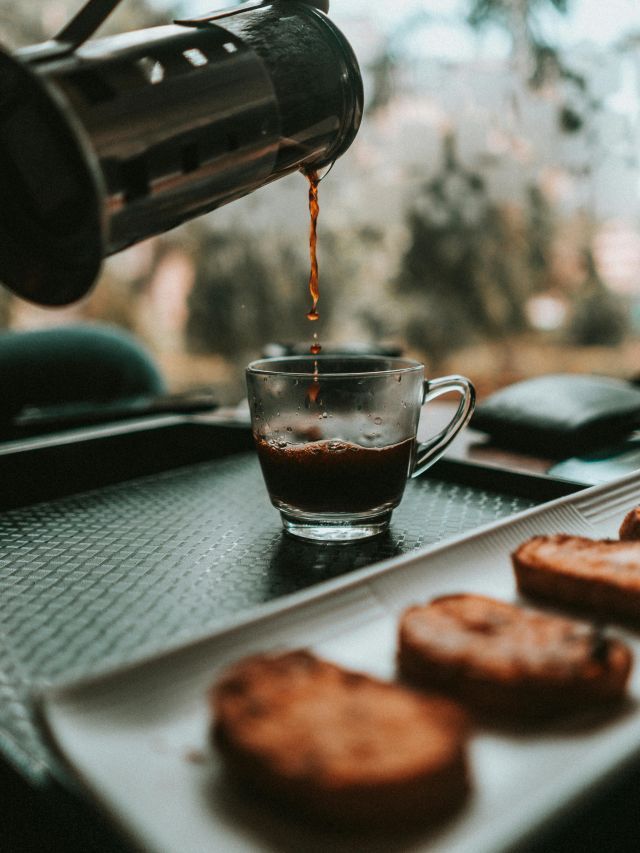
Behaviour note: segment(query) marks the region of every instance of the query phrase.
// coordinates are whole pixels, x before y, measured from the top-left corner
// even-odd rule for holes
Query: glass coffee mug
[[[372,356],[308,356],[257,360],[248,365],[246,373],[252,429],[265,482],[272,503],[280,512],[284,530],[295,537],[325,543],[348,543],[376,536],[387,528],[393,509],[400,503],[408,477],[418,475],[435,462],[470,419],[475,403],[475,391],[470,380],[457,375],[425,380],[423,365],[413,360]],[[425,443],[418,443],[416,437],[422,404],[451,391],[461,396],[458,408],[448,425]]]

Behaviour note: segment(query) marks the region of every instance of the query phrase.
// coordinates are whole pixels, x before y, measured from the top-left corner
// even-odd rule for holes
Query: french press
[[[328,5],[322,0],[260,0],[198,18],[100,39],[90,38],[120,0],[90,0],[53,40],[11,52],[0,50],[0,280],[19,295],[42,305],[64,305],[84,296],[94,283],[104,257],[238,198],[294,170],[327,166],[348,149],[359,127],[363,104],[362,82],[356,58],[346,39],[325,13]]]

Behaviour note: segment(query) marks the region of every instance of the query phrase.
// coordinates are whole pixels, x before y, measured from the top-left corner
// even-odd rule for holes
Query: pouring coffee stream
[[[315,322],[319,320],[319,315],[317,308],[319,297],[319,271],[317,257],[317,222],[319,213],[318,188],[321,179],[316,169],[309,169],[305,173],[309,183],[309,190],[308,195],[309,201],[310,223],[309,239],[310,261],[309,289],[312,300],[311,310],[306,315],[308,320]],[[314,373],[312,383],[308,390],[307,396],[309,403],[316,403],[320,392],[318,365],[317,358],[314,362]],[[319,354],[322,348],[319,342],[317,332],[314,332],[310,352],[314,356]]]
[[[318,190],[320,180],[317,170],[311,169],[306,172],[309,185],[310,235],[309,239],[310,253],[310,269],[309,288],[312,299],[312,306],[306,317],[311,321],[316,321],[320,318],[317,309],[319,294],[317,250],[317,221],[319,213]],[[312,345],[311,353],[315,353]]]

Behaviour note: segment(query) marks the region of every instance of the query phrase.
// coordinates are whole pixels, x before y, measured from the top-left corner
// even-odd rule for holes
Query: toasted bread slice
[[[523,593],[579,608],[607,620],[622,619],[640,624],[640,541],[597,540],[564,534],[548,536],[536,536],[522,544],[511,556],[518,587]]]
[[[590,624],[499,601],[479,595],[462,594],[441,597],[428,604],[407,608],[400,621],[398,659],[400,674],[412,683],[444,691],[465,703],[482,715],[531,720],[549,717],[579,708],[617,701],[624,695],[632,660],[631,652],[621,641],[606,638]]]
[[[243,660],[226,672],[211,689],[210,699],[214,720],[213,737],[232,772],[259,793],[288,805],[290,813],[315,817],[338,827],[394,827],[407,822],[437,821],[460,806],[469,789],[466,753],[467,717],[459,706],[443,698],[429,698],[409,689],[346,670],[301,650],[271,656],[261,655]]]
[[[640,507],[635,507],[626,514],[619,529],[619,536],[621,540],[629,541],[640,540]]]

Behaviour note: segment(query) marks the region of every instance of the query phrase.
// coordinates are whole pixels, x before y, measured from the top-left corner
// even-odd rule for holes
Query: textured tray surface
[[[395,511],[388,535],[364,545],[335,548],[298,543],[282,533],[278,514],[269,504],[254,454],[242,454],[108,487],[87,493],[0,514],[0,733],[0,746],[35,782],[46,774],[48,755],[29,716],[27,701],[32,686],[117,666],[213,628],[233,614],[344,573],[472,529],[534,505],[535,501],[422,477],[409,482],[402,505]]]

